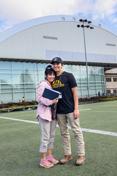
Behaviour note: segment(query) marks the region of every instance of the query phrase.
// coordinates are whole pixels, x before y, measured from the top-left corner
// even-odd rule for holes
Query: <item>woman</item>
[[[52,167],[59,162],[59,161],[54,158],[52,154],[53,147],[54,141],[56,124],[56,120],[52,120],[52,111],[51,109],[52,105],[56,104],[58,101],[57,99],[51,100],[48,99],[43,97],[43,93],[46,87],[48,89],[52,89],[51,87],[51,83],[54,81],[55,77],[56,74],[51,65],[48,65],[45,70],[45,80],[42,81],[37,88],[36,93],[36,99],[38,103],[37,114],[37,118],[39,121],[41,132],[41,142],[39,152],[40,150],[40,161],[39,165],[45,168],[49,168]]]

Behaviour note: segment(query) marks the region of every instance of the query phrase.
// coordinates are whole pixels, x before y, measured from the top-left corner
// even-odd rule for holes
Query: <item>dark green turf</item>
[[[64,166],[58,165],[53,168],[49,169],[45,169],[38,167],[38,163],[39,155],[38,157],[39,135],[39,130],[38,125],[34,124],[30,124],[26,123],[0,119],[0,176],[116,176],[117,158],[117,137],[103,135],[90,133],[84,133],[85,140],[86,146],[86,155],[87,159],[85,165],[80,167],[74,165],[76,157],[76,152],[75,154],[76,149],[75,142],[73,138],[73,134],[71,134],[72,140],[72,148],[74,159]],[[117,103],[115,100],[114,102],[98,103],[94,104],[82,105],[81,104],[80,109],[84,109],[91,108],[91,110],[85,111],[81,111],[81,123],[82,127],[86,128],[90,128],[110,131],[117,132]],[[26,111],[24,112],[20,112],[4,113],[0,114],[0,116],[12,117],[13,118],[32,120],[35,120],[35,111]],[[54,152],[56,157],[60,159],[63,155],[61,140],[59,130],[58,128],[56,132],[55,146],[55,150]]]

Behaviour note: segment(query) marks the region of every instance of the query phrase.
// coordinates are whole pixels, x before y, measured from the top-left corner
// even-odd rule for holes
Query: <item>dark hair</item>
[[[53,68],[52,65],[48,65],[45,70],[45,76],[49,75],[47,74],[52,74],[53,73],[56,77],[56,73]]]

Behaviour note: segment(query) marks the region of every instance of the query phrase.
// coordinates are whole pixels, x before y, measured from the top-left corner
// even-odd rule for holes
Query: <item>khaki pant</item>
[[[56,124],[57,123],[56,120],[53,120],[50,122],[46,120],[40,118],[39,121],[39,123],[41,131],[41,139],[40,143],[39,152],[44,153],[46,153],[48,149],[53,149],[54,145],[55,134]]]
[[[70,136],[69,132],[68,123],[69,123],[74,134],[75,140],[76,138],[77,152],[78,156],[84,156],[85,154],[85,149],[83,135],[82,131],[80,127],[79,117],[78,119],[74,119],[73,114],[74,113],[69,113],[67,114],[57,114],[57,118],[61,133],[63,143],[64,155],[71,155],[71,147]]]

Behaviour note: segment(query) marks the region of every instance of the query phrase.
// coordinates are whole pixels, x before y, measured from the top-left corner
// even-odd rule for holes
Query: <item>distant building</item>
[[[113,95],[117,96],[117,68],[115,68],[105,71],[106,86],[106,94],[109,95]]]
[[[51,16],[39,18],[27,21],[8,30],[0,33],[0,102],[17,102],[24,97],[25,101],[30,101],[35,100],[35,90],[36,86],[44,77],[44,70],[47,63],[49,63],[52,58],[56,56],[63,58],[65,70],[73,73],[76,79],[78,86],[78,91],[79,97],[89,97],[101,95],[106,93],[106,86],[104,68],[109,65],[113,67],[117,66],[117,36],[99,26],[94,26],[93,25],[94,29],[85,28],[85,44],[84,42],[83,28],[78,28],[79,20],[78,18],[71,16],[67,16],[60,15],[56,16]],[[88,66],[86,68],[86,55],[87,59]],[[86,44],[86,54],[85,51],[85,46]]]

